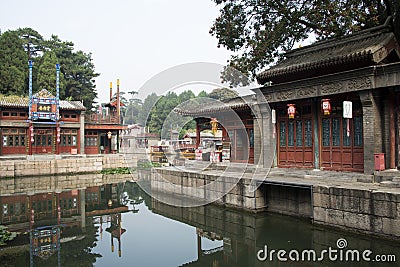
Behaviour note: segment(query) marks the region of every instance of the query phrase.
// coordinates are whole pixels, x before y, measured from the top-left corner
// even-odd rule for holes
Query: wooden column
[[[196,119],[196,148],[198,148],[200,143],[200,128],[199,121],[200,120]]]
[[[320,104],[319,100],[315,100],[312,107],[312,112],[313,136],[313,140],[314,160],[314,169],[320,169],[320,154],[319,156],[320,151],[319,136],[320,136],[319,129],[319,119],[318,115],[320,106]]]
[[[389,168],[391,169],[395,169],[396,167],[396,160],[395,162],[396,154],[396,150],[395,146],[396,142],[395,133],[395,102],[394,104],[395,99],[394,95],[391,94],[389,98],[389,125],[390,145],[390,155]]]

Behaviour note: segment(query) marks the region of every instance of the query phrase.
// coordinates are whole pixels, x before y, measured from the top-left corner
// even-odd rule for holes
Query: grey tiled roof
[[[28,97],[23,97],[12,95],[8,96],[2,95],[0,95],[0,107],[7,107],[24,108],[28,108],[29,106],[29,101]],[[60,109],[63,110],[85,110],[85,108],[81,101],[74,101],[60,100]]]
[[[60,100],[60,109],[67,110],[84,110],[86,109],[83,104],[82,102],[78,101],[72,101]]]
[[[192,116],[190,115],[207,114],[213,114],[219,111],[230,110],[237,110],[246,109],[250,106],[256,103],[255,95],[248,95],[234,98],[224,101],[211,101],[204,103],[200,103],[196,106],[192,101],[190,106],[186,107],[175,108],[174,111],[179,114]],[[196,99],[193,100],[196,101]]]

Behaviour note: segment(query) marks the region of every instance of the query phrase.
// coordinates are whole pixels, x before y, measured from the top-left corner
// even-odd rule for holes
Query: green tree
[[[65,80],[64,86],[60,92],[60,98],[69,98],[75,100],[82,100],[85,107],[89,110],[92,108],[94,99],[96,98],[97,94],[95,90],[94,78],[98,77],[100,75],[94,71],[94,65],[90,53],[85,53],[81,51],[74,52],[74,43],[67,41],[61,41],[57,36],[53,35],[50,40],[45,42],[46,47],[55,53],[60,62],[60,68]]]
[[[179,99],[179,103],[182,103],[191,99],[195,98],[197,96],[190,90],[187,90],[183,91],[183,92],[179,94],[178,99]]]
[[[203,90],[200,92],[199,93],[197,96],[198,97],[208,97],[208,95],[206,91]]]
[[[209,96],[208,97],[222,101],[237,97],[239,96],[238,92],[228,88],[216,88],[218,89],[213,89],[211,93],[207,95]]]
[[[54,95],[56,95],[56,70],[55,65],[58,64],[58,60],[54,52],[50,51],[49,51],[45,53],[43,57],[43,61],[40,65],[38,70],[37,79],[37,89],[39,90],[43,88],[47,89],[50,92]],[[60,88],[64,88],[64,79],[63,74],[60,70],[60,85],[59,83]]]
[[[28,57],[28,59],[33,61],[34,63],[32,75],[32,88],[38,92],[38,87],[37,83],[38,69],[42,62],[43,53],[45,52],[44,45],[44,40],[42,36],[35,30],[31,28],[20,28],[15,31],[19,37],[22,41],[24,49]],[[28,88],[29,84],[28,75],[26,75],[25,85],[25,89],[24,91],[28,92]]]
[[[26,84],[26,80],[28,73],[28,56],[24,51],[23,44],[22,40],[18,36],[18,34],[14,31],[8,31],[0,35],[0,93],[4,94],[8,94],[27,95],[28,93]]]
[[[292,49],[295,43],[302,41],[313,35],[319,40],[343,35],[382,24],[391,15],[393,19],[393,29],[398,40],[400,40],[400,1],[396,0],[339,0],[335,1],[327,0],[304,0],[294,1],[284,0],[280,1],[258,0],[213,0],[216,4],[221,6],[220,13],[214,22],[209,33],[218,39],[218,46],[222,46],[235,53],[229,61],[229,66],[234,68],[251,77],[267,66],[272,63],[286,51]],[[234,86],[248,83],[248,79],[233,75],[227,67],[222,75],[224,80],[229,82]]]
[[[139,111],[138,118],[138,123],[144,126],[144,125],[148,126],[147,123],[149,121],[150,117],[150,112],[157,101],[159,97],[154,93],[150,93],[145,99],[142,106],[141,110]]]
[[[173,92],[169,92],[164,96],[160,97],[156,103],[153,107],[150,114],[150,120],[148,124],[149,128],[151,132],[160,133],[164,125],[168,127],[163,130],[168,132],[176,123],[172,118],[166,121],[168,116],[177,105],[178,107],[179,101],[178,96]]]
[[[131,98],[129,100],[129,104],[127,107],[124,119],[124,123],[127,124],[133,124],[138,123],[138,115],[140,111],[142,104],[143,104],[141,99],[134,98],[134,94],[135,95],[139,93],[136,91],[130,91],[128,92],[131,96]]]
[[[29,59],[40,57],[42,53],[43,55],[44,49],[44,40],[42,36],[37,31],[32,29],[33,28],[20,28],[16,30],[16,32],[20,38],[22,40],[24,49],[27,54]]]

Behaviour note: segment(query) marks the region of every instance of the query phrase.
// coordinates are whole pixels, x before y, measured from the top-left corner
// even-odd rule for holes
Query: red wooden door
[[[363,151],[362,116],[357,116],[352,119],[345,119],[338,115],[333,115],[331,116],[323,117],[320,122],[321,136],[321,167],[328,170],[357,171],[363,171]]]
[[[32,152],[35,154],[46,154],[53,153],[53,142],[54,144],[53,130],[51,129],[34,129],[34,140]]]
[[[278,127],[278,167],[287,167],[312,168],[314,165],[313,136],[313,125],[311,117],[299,118],[294,119],[282,118],[279,120]]]

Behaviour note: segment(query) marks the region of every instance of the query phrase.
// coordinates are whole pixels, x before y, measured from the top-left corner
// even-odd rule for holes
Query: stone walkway
[[[355,189],[396,193],[400,194],[400,170],[393,170],[377,171],[373,174],[369,175],[361,173],[350,172],[328,171],[306,169],[282,168],[271,168],[270,170],[261,168],[256,169],[254,165],[235,163],[230,163],[228,168],[229,172],[223,170],[229,165],[225,163],[212,164],[208,163],[191,162],[184,167],[178,167],[182,170],[193,171],[204,169],[201,173],[215,175],[243,176],[243,178],[260,180],[264,180],[269,183],[290,184],[296,186],[307,186],[305,187],[317,186],[338,187],[342,188]],[[265,177],[266,172],[267,176]]]

